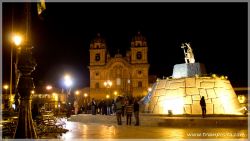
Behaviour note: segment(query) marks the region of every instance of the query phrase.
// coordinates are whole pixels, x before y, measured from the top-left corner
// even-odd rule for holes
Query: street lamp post
[[[72,113],[71,112],[71,106],[69,104],[69,99],[68,99],[70,95],[71,89],[71,87],[73,83],[70,75],[66,74],[65,76],[64,74],[64,84],[66,87],[67,89],[68,87],[68,92],[66,88],[66,97],[65,95],[66,106],[68,109],[68,114]]]
[[[84,113],[87,114],[88,102],[88,98],[87,100],[88,94],[86,93],[84,93],[84,111],[85,109]]]
[[[18,55],[20,51],[21,47],[20,46],[22,42],[22,36],[18,34],[14,34],[12,37],[12,40],[16,47],[16,53],[15,58],[16,56],[15,67],[15,83],[14,87],[15,95],[15,104],[17,108],[18,106],[18,99],[19,97],[17,91],[17,82],[19,75],[17,67],[18,61]],[[11,70],[10,77],[10,94],[11,100],[10,98],[10,103],[11,105],[13,100],[12,97],[12,72],[13,68],[12,70],[13,54],[13,48],[11,45],[11,68],[10,72]]]

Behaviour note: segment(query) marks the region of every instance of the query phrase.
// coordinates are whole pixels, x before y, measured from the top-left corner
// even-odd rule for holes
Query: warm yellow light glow
[[[244,103],[246,99],[244,95],[240,95],[239,94],[238,99],[240,103]]]
[[[14,35],[13,37],[13,41],[17,47],[18,46],[20,45],[22,41],[22,37],[19,35]]]
[[[108,95],[106,95],[106,98],[109,99],[111,97]]]
[[[72,84],[73,83],[70,75],[66,74],[64,77],[64,84],[68,87],[70,87]]]
[[[151,86],[149,89],[148,87],[148,91],[151,92],[152,90]]]
[[[10,98],[10,102],[14,102],[14,99],[15,95],[11,95]]]
[[[3,87],[6,91],[9,87],[8,85],[4,85]]]
[[[104,86],[107,87],[111,87],[112,85],[112,81],[108,80],[104,82]]]
[[[33,90],[30,92],[33,94],[36,92]]]
[[[86,93],[84,93],[84,97],[87,97],[89,95]]]
[[[51,90],[52,88],[52,86],[51,85],[47,85],[46,88],[46,90]]]
[[[212,74],[212,75],[213,78],[217,78],[217,75],[216,74]]]
[[[114,95],[116,96],[117,95],[117,91],[114,91]]]
[[[184,99],[181,97],[177,98],[166,99],[162,102],[162,106],[163,106],[161,110],[162,114],[168,114],[169,110],[171,110],[172,114],[176,115],[177,114],[184,114]]]
[[[78,95],[81,93],[77,90],[76,92],[75,90],[75,94]]]

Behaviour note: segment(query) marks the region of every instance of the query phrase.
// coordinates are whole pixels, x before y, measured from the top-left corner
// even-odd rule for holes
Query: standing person
[[[76,116],[78,114],[79,106],[76,100],[74,102],[74,112]]]
[[[136,121],[135,126],[139,126],[139,104],[137,98],[135,98],[134,101],[133,110],[134,108],[134,116]]]
[[[200,105],[202,110],[202,117],[205,118],[206,112],[206,105],[205,100],[203,95],[200,101]]]
[[[121,115],[122,113],[122,108],[121,97],[117,97],[115,104],[116,113],[117,121],[118,125],[122,125]]]
[[[91,105],[92,115],[96,115],[96,103],[93,97],[92,100]]]
[[[126,117],[126,119],[127,125],[131,125],[131,119],[133,111],[133,107],[131,99],[129,99],[128,102],[125,107]]]

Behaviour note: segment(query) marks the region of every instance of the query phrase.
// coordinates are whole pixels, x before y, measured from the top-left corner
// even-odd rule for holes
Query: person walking
[[[96,115],[96,103],[94,99],[95,98],[92,98],[91,105],[92,115]]]
[[[203,95],[200,101],[200,105],[202,110],[202,117],[205,118],[206,114],[206,105],[205,100]]]
[[[115,106],[116,112],[117,121],[118,125],[122,125],[121,115],[122,113],[122,108],[121,97],[118,97],[116,100]]]
[[[134,108],[134,116],[136,121],[135,126],[139,126],[139,104],[137,98],[135,98],[134,101],[133,110]]]
[[[131,99],[129,99],[128,102],[125,107],[126,119],[126,121],[127,125],[131,125],[131,119],[133,111],[133,107]]]

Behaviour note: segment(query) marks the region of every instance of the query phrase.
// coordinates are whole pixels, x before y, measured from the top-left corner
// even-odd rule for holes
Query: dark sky
[[[60,86],[60,80],[65,72],[69,72],[73,75],[75,83],[75,88],[85,87],[89,85],[89,73],[88,69],[89,61],[89,45],[91,40],[95,37],[98,31],[106,39],[108,47],[112,56],[119,49],[125,56],[125,52],[130,46],[130,39],[139,31],[147,37],[149,51],[150,75],[156,75],[159,77],[172,75],[173,67],[175,64],[184,63],[184,54],[180,46],[183,42],[191,42],[196,61],[205,64],[208,73],[224,74],[228,76],[234,86],[238,85],[247,86],[247,33],[247,3],[47,3],[46,11],[44,11],[43,20],[39,19],[36,14],[36,5],[33,5],[32,28],[32,42],[34,47],[33,53],[38,65],[33,73],[35,85],[44,83],[48,83]],[[17,3],[3,3],[3,83],[9,82],[10,56],[10,43],[7,39],[11,30],[11,8],[14,7],[14,28],[18,30],[18,26],[22,23],[20,19],[20,11],[21,4]]]

